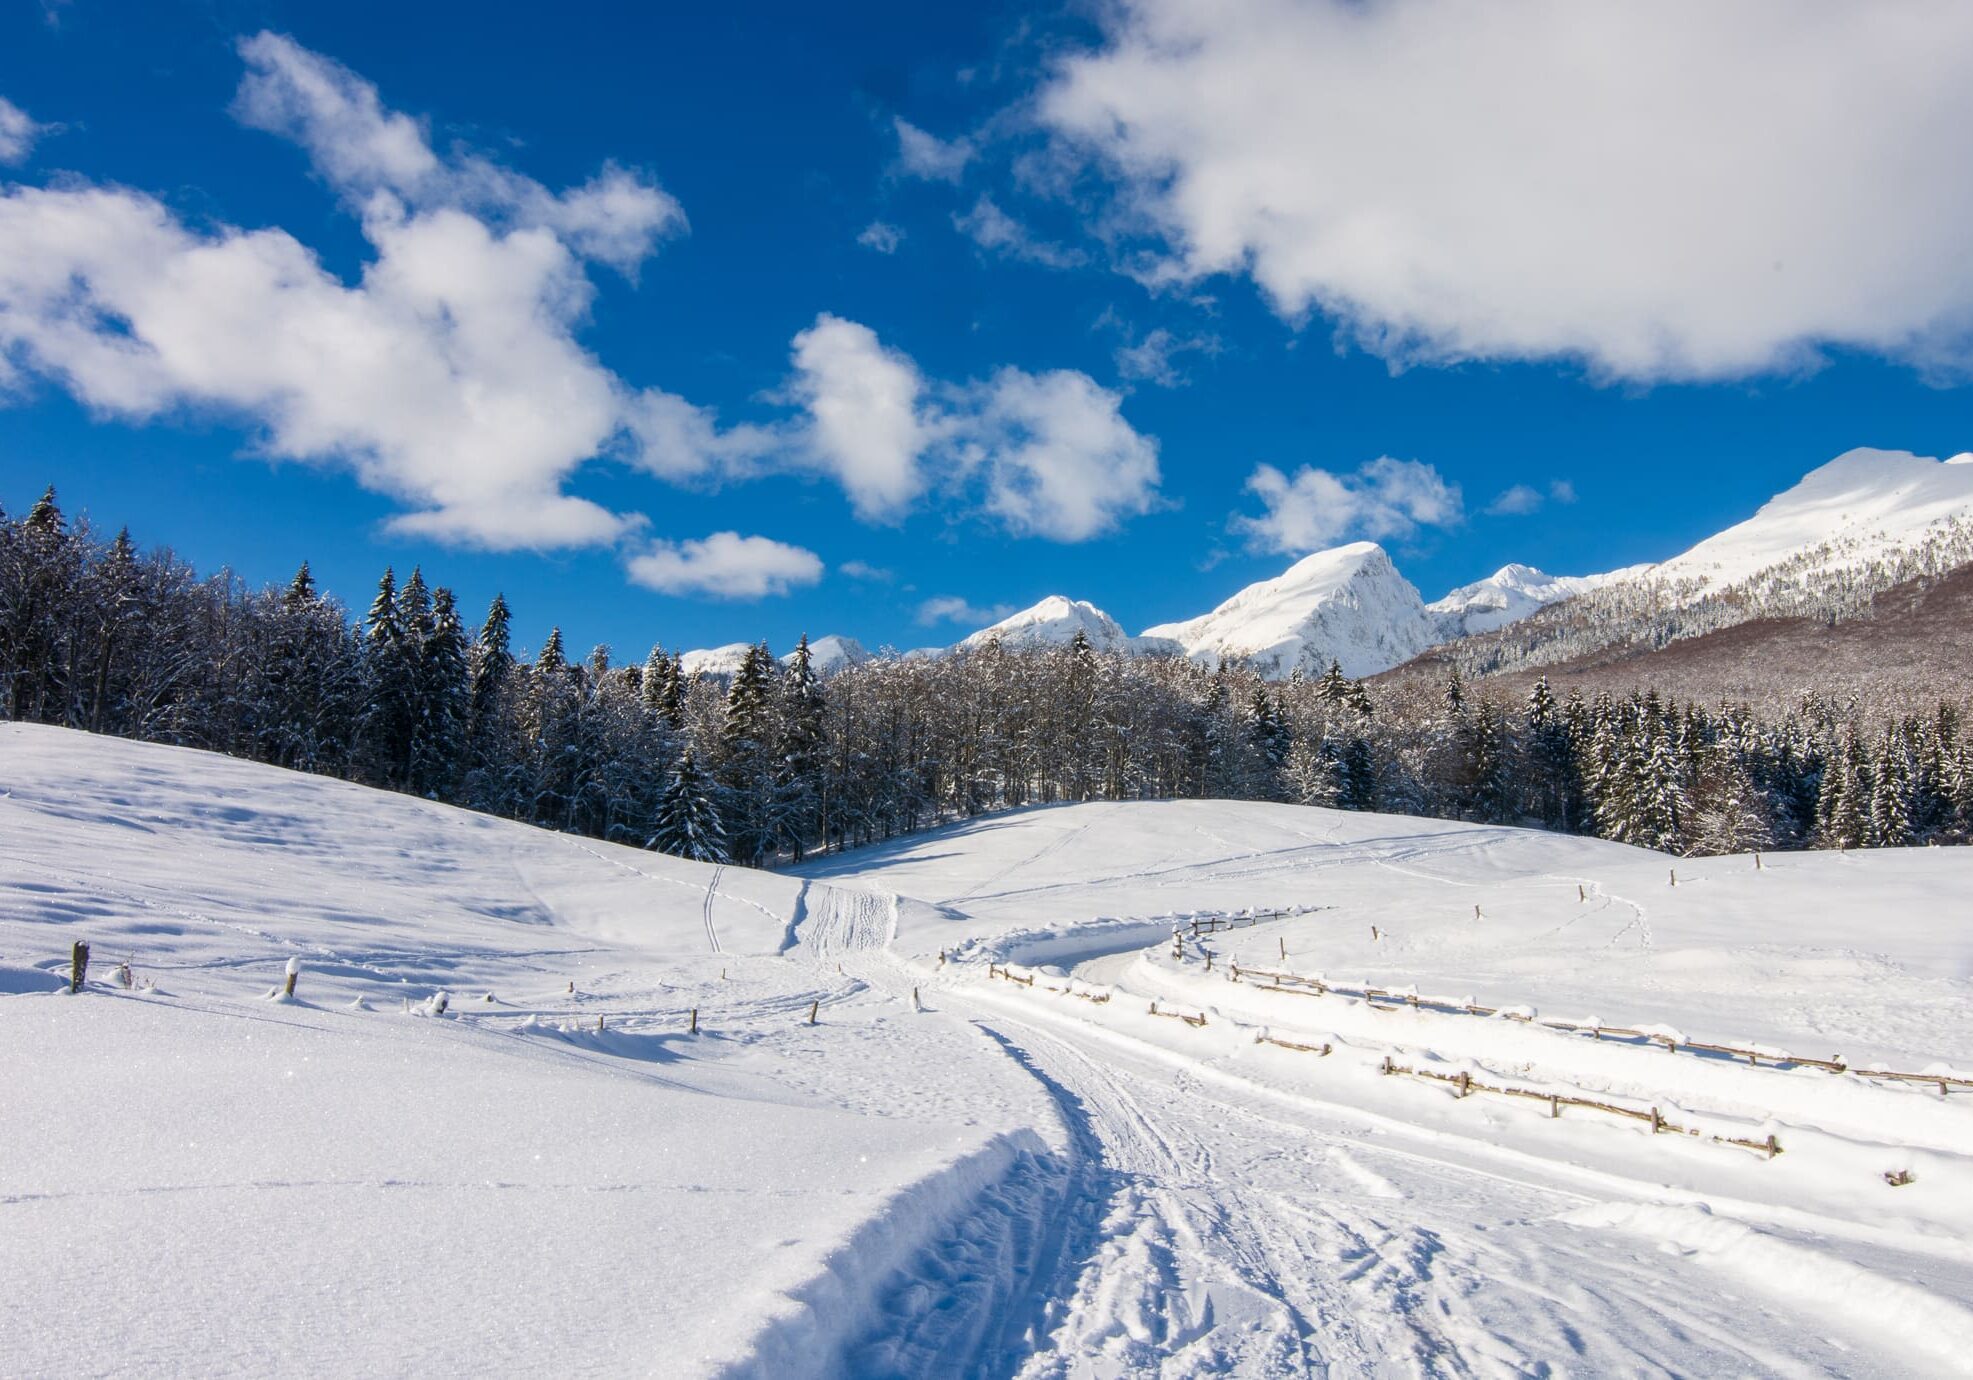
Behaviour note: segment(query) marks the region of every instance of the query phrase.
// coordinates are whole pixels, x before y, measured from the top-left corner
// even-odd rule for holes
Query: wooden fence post
[[[1280,959],[1285,965],[1286,960],[1285,941],[1285,937],[1278,936]]]
[[[287,999],[294,999],[297,980],[302,967],[299,957],[291,957],[287,962],[285,972],[285,982],[283,990],[283,997]]]
[[[78,940],[72,945],[71,963],[70,994],[79,993],[85,981],[90,957],[90,947],[87,942]]]
[[[817,1023],[819,1008],[819,998],[812,1000],[808,1024],[813,1025]]]
[[[690,1027],[688,1033],[696,1035],[698,1031],[698,1010],[695,1006],[690,1013]]]

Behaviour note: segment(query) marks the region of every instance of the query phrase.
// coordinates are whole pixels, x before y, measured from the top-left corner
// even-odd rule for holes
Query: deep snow
[[[1772,1064],[1782,1053],[1953,1076],[1973,1069],[1973,854],[1943,850],[1678,861],[1613,844],[1434,821],[1227,802],[1064,805],[971,821],[778,875],[698,866],[211,755],[0,725],[0,1259],[0,1374],[402,1373],[434,1366],[657,1375],[1952,1374],[1973,1346],[1973,1093]],[[1379,1070],[1392,1065],[1643,1110],[1700,1135]],[[1542,1025],[1588,1022],[1759,1050],[1762,1063]],[[95,945],[88,991],[56,991],[75,937]],[[1530,1021],[1433,1007],[1433,997],[1503,1008]],[[1776,1136],[1778,1158],[1709,1139]],[[1327,981],[1323,996],[1255,973]],[[1197,913],[1240,925],[1191,935]],[[299,957],[297,1000],[277,995]]]

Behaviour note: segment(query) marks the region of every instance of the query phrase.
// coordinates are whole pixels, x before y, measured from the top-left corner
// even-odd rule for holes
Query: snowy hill
[[[1485,579],[1458,588],[1425,607],[1439,620],[1439,641],[1495,630],[1527,617],[1545,607],[1614,582],[1642,575],[1654,568],[1646,564],[1603,574],[1587,576],[1552,576],[1525,564],[1508,564]]]
[[[0,1375],[482,1371],[742,1377],[1383,1373],[1949,1374],[1973,1346],[1973,1079],[1973,937],[1959,921],[1973,851],[1945,849],[1695,860],[1520,830],[1243,802],[1091,803],[984,817],[775,875],[697,865],[218,755],[0,724],[0,1123]],[[83,992],[61,991],[73,941],[95,947]]]
[[[1688,582],[1709,590],[1738,584],[1785,565],[1795,565],[1790,575],[1807,578],[1857,566],[1912,548],[1951,524],[1973,519],[1973,453],[1943,460],[1859,447],[1810,472],[1799,483],[1770,500],[1753,516],[1639,575],[1668,586]]]
[[[1808,677],[1782,671],[1782,663],[1804,664],[1793,652],[1770,658],[1753,650],[1768,633],[1824,646],[1826,664],[1844,663],[1864,673],[1848,683],[1867,692],[1873,680],[1889,683],[1936,640],[1922,629],[1924,620],[1904,619],[1920,640],[1901,654],[1881,626],[1879,598],[1898,590],[1894,606],[1921,600],[1930,586],[1973,563],[1973,454],[1940,461],[1901,452],[1861,449],[1836,457],[1763,505],[1754,515],[1662,563],[1597,577],[1573,597],[1442,646],[1430,661],[1455,660],[1471,674],[1580,673],[1623,685],[1627,674],[1667,677],[1667,685],[1702,698],[1796,699],[1817,682],[1811,655]],[[1937,681],[1929,698],[1960,692],[1957,680]],[[1705,654],[1684,644],[1708,637],[1715,647]],[[1746,635],[1719,636],[1752,624]]]
[[[703,675],[718,679],[728,679],[738,672],[752,644],[742,642],[723,645],[717,648],[688,651],[681,654],[681,667],[689,675]],[[847,667],[861,664],[869,659],[869,654],[857,639],[839,635],[829,635],[810,641],[811,667],[819,675],[830,675]],[[792,663],[793,655],[792,651],[778,658],[783,666]]]
[[[953,651],[975,651],[996,640],[1006,649],[1029,650],[1069,645],[1079,632],[1099,651],[1166,653],[1176,650],[1171,645],[1129,637],[1114,619],[1091,603],[1053,595],[959,641]]]
[[[1246,661],[1271,674],[1285,675],[1296,668],[1320,672],[1334,658],[1349,677],[1369,675],[1407,660],[1437,642],[1437,625],[1415,589],[1400,575],[1383,548],[1372,542],[1359,542],[1312,554],[1280,576],[1248,586],[1202,617],[1150,627],[1143,636],[1176,641],[1187,656],[1203,662]]]

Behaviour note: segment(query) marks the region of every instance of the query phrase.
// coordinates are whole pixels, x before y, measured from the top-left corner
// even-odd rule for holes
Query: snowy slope
[[[869,659],[869,654],[857,639],[840,635],[829,635],[810,641],[811,666],[818,675],[830,675],[847,667],[861,664]],[[737,673],[752,644],[741,642],[710,649],[701,649],[684,652],[680,657],[682,669],[688,674],[704,675],[716,678],[729,678]],[[785,666],[792,661],[793,653],[789,652],[778,658]]]
[[[1585,576],[1552,576],[1525,564],[1508,564],[1487,578],[1457,588],[1425,607],[1438,620],[1438,640],[1446,640],[1495,630],[1521,620],[1549,605],[1609,584],[1643,575],[1654,568],[1646,564],[1601,574]]]
[[[826,890],[761,873],[705,867],[203,753],[0,724],[0,1125],[0,1374],[402,1374],[437,1368],[566,1374],[801,1374],[847,1346],[894,1270],[1021,1156],[1021,1114],[999,1118],[1012,1137],[937,1096],[815,1090],[815,1065],[876,1066],[888,1056],[898,1008],[824,966],[778,956],[800,916],[828,904]],[[979,1037],[947,1026],[913,1036],[913,1047],[962,1066]],[[90,989],[78,998],[54,992],[73,939],[94,944]],[[266,1000],[291,958],[302,962],[295,1003]],[[113,969],[128,957],[140,986],[124,992]]]
[[[1358,542],[1313,554],[1294,564],[1283,575],[1251,585],[1199,618],[1149,628],[1143,636],[1175,640],[1191,658],[1205,662],[1246,661],[1271,674],[1285,675],[1298,666],[1307,671],[1321,671],[1334,659],[1354,678],[1390,668],[1424,651],[1437,640],[1437,625],[1416,591],[1395,569],[1387,553],[1374,542]]]
[[[1973,1334],[1973,935],[1956,900],[1973,878],[1966,849],[1678,860],[1619,845],[1506,829],[1255,804],[1175,802],[1061,806],[976,821],[806,869],[812,874],[909,891],[931,905],[902,915],[899,950],[943,949],[952,990],[1030,1023],[1066,1049],[1043,1065],[1092,1108],[1092,1134],[1152,1185],[1102,1226],[1120,1245],[1072,1291],[1062,1332],[1086,1345],[1113,1335],[1134,1294],[1132,1251],[1176,1253],[1162,1269],[1209,1274],[1214,1260],[1335,1259],[1347,1273],[1363,1261],[1402,1291],[1433,1284],[1469,1292],[1426,1323],[1410,1300],[1383,1299],[1387,1326],[1340,1337],[1323,1270],[1273,1276],[1313,1334],[1318,1363],[1359,1372],[1401,1355],[1422,1372],[1957,1374]],[[1281,1153],[1323,1164],[1323,1201],[1356,1190],[1371,1201],[1307,1214],[1278,1199]],[[1962,1080],[1953,1090],[1788,1064],[1785,1054]],[[1351,1113],[1313,1143],[1297,1110],[1312,1104]],[[1209,1207],[1187,1196],[1196,1163],[1220,1186]],[[1186,933],[1199,915],[1229,917],[1241,928]],[[1753,1050],[1757,1059],[1691,1048],[1690,1041]],[[1495,1217],[1503,1181],[1520,1216]],[[1483,1165],[1497,1179],[1485,1190],[1463,1176]],[[1400,1146],[1436,1168],[1385,1156]]]
[[[1917,545],[1949,523],[1973,520],[1973,453],[1944,460],[1859,447],[1810,472],[1800,482],[1767,502],[1756,514],[1663,563],[1632,576],[1631,582],[1649,579],[1669,587],[1687,582],[1701,591],[1736,584],[1793,561],[1806,577],[1857,566]]]
[[[583,1374],[818,1376],[1442,1374],[1948,1374],[1973,1350],[1973,1093],[1690,1050],[1707,1038],[1954,1076],[1973,1062],[1973,941],[1962,916],[1973,854],[1956,850],[1679,861],[1613,844],[1433,821],[1231,802],[1095,803],[992,816],[773,875],[683,863],[200,753],[0,725],[0,1125],[0,1374],[402,1373],[439,1367]],[[1288,914],[1171,943],[1174,913],[1259,908]],[[1595,1017],[1675,1037],[1676,1049],[1545,1026]],[[74,937],[97,945],[88,991],[53,991]],[[1627,1105],[1646,1120],[1548,1104],[1548,1095]],[[290,957],[302,960],[296,1002],[269,1000]],[[1322,995],[1255,973],[1325,974]],[[1467,996],[1532,1018],[1467,1015]]]
[[[1030,650],[1070,645],[1077,633],[1082,633],[1096,650],[1149,653],[1169,653],[1176,650],[1171,644],[1128,636],[1114,619],[1092,603],[1053,595],[959,641],[953,651],[975,651],[997,640],[1005,649]]]

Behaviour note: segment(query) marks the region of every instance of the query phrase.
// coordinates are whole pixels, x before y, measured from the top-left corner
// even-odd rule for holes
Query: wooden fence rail
[[[1640,1041],[1662,1045],[1669,1052],[1700,1052],[1745,1059],[1750,1065],[1776,1068],[1804,1066],[1860,1078],[1936,1085],[1943,1096],[1954,1090],[1973,1091],[1973,1078],[1855,1067],[1838,1059],[1826,1060],[1748,1047],[1678,1039],[1668,1035],[1631,1028],[1581,1024],[1562,1020],[1529,1017],[1514,1010],[1368,986],[1336,985],[1318,978],[1262,968],[1244,967],[1235,961],[1227,974],[1230,981],[1259,978],[1256,989],[1305,996],[1339,995],[1360,998],[1371,1004],[1401,1005],[1446,1014],[1488,1017],[1497,1016],[1568,1033],[1586,1034],[1597,1040],[1607,1038]]]
[[[1664,1118],[1660,1108],[1639,1109],[1577,1096],[1565,1095],[1534,1089],[1488,1084],[1473,1078],[1466,1070],[1455,1074],[1399,1065],[1386,1055],[1380,1071],[1387,1075],[1400,1075],[1441,1082],[1455,1086],[1462,1098],[1476,1091],[1542,1102],[1549,1107],[1551,1118],[1559,1118],[1562,1107],[1579,1107],[1650,1123],[1653,1133],[1679,1134],[1763,1153],[1770,1160],[1783,1151],[1776,1136],[1771,1134],[1759,1141],[1709,1133],[1670,1122]]]

